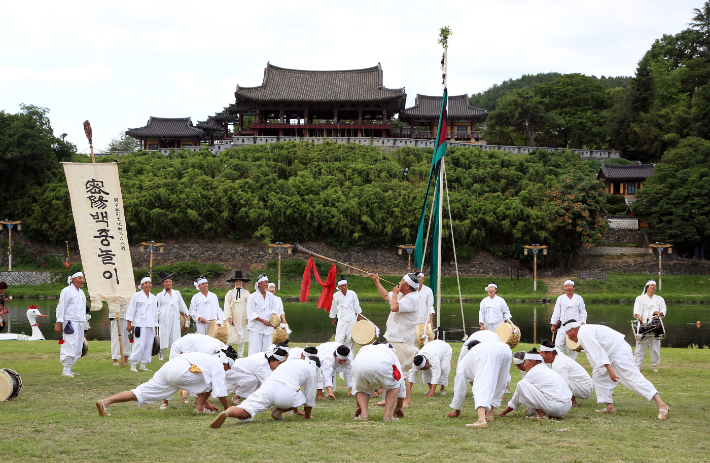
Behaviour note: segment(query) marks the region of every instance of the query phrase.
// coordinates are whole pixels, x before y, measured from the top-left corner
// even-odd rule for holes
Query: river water
[[[687,347],[692,344],[702,347],[710,344],[710,307],[702,305],[670,305],[664,321],[667,337],[662,342],[663,347]],[[315,308],[315,303],[292,303],[284,302],[287,320],[293,332],[291,338],[293,342],[323,343],[327,341],[334,335],[335,329],[326,312]],[[47,340],[55,340],[59,337],[53,330],[57,300],[45,300],[20,299],[5,303],[10,313],[4,318],[11,323],[3,332],[31,334],[31,328],[26,315],[28,305],[37,305],[41,313],[50,316],[37,319],[40,328]],[[521,328],[521,342],[538,343],[545,338],[550,338],[550,319],[554,308],[554,304],[510,304],[513,322]],[[606,325],[626,335],[630,344],[634,344],[631,324],[633,309],[632,304],[591,304],[586,307],[588,314],[587,322]],[[451,303],[442,305],[440,338],[450,341],[460,341],[464,335],[460,304]],[[110,340],[108,310],[104,310],[92,313],[91,328],[87,333],[87,340]],[[384,335],[386,319],[389,313],[389,305],[384,302],[362,302],[363,314],[376,324]],[[478,304],[463,304],[466,330],[469,335],[478,329]],[[697,326],[699,320],[702,326]]]

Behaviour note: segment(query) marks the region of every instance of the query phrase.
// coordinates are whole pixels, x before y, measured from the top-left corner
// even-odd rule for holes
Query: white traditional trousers
[[[653,337],[645,337],[638,341],[634,354],[636,363],[641,368],[645,357],[647,349],[651,349],[651,362],[652,366],[658,365],[661,362],[660,351],[661,344],[660,339]]]
[[[272,406],[283,409],[295,407],[299,407],[306,403],[306,397],[301,389],[295,391],[290,387],[278,381],[267,379],[261,387],[247,397],[238,407],[250,414],[252,419],[259,413],[266,410]],[[249,419],[244,421],[251,421]]]
[[[500,325],[506,321],[499,321],[501,322],[489,323],[484,323],[484,329],[490,331],[495,332],[495,329]]]
[[[624,340],[619,346],[616,352],[609,356],[610,366],[619,378],[619,382],[633,392],[649,401],[653,399],[654,395],[658,393],[653,384],[644,377],[640,372],[634,359],[630,345]],[[612,381],[605,367],[602,366],[594,369],[592,376],[596,392],[598,403],[613,403],[612,393],[618,383]]]
[[[85,322],[77,321],[70,321],[74,330],[74,334],[67,334],[62,332],[64,342],[60,347],[60,362],[64,367],[63,373],[70,373],[73,366],[81,356],[84,340]],[[65,328],[68,322],[64,322],[62,326],[62,330]]]
[[[529,410],[536,409],[542,409],[548,416],[555,417],[560,417],[565,415],[570,409],[572,405],[571,399],[566,402],[548,399],[537,387],[527,381],[520,381],[517,385],[516,390],[508,405],[510,407],[516,410],[522,405],[526,405]]]
[[[352,329],[357,319],[349,320],[344,320],[338,319],[334,341],[341,344],[347,346],[353,353],[354,351],[355,344],[351,336]]]
[[[178,390],[183,389],[195,394],[200,394],[209,390],[204,380],[203,374],[189,372],[190,362],[184,359],[175,359],[177,360],[167,362],[161,367],[149,381],[140,385],[131,391],[137,397],[137,405],[140,406],[146,403],[156,403],[166,399],[170,399]]]
[[[140,337],[134,337],[134,340],[132,348],[132,352],[129,358],[129,363],[133,366],[139,363],[147,364],[151,362],[152,358],[152,351],[155,335],[154,328],[150,327],[140,327]]]
[[[116,318],[113,319],[111,319],[111,324],[110,328],[111,332],[111,349],[112,359],[116,360],[120,360],[121,351],[118,338],[118,330],[117,326],[120,322],[121,334],[121,343],[123,347],[123,356],[130,356],[131,352],[131,344],[128,338],[128,332],[126,328],[127,323],[125,318],[118,318],[119,322],[117,324]]]
[[[249,346],[248,355],[250,355],[261,352],[265,352],[273,343],[271,334],[264,334],[252,332],[249,332]]]
[[[555,346],[559,352],[565,353],[566,349],[566,355],[571,359],[576,361],[579,354],[578,352],[568,349],[566,343],[566,329],[562,326],[556,331],[555,340]]]
[[[411,345],[405,343],[399,342],[391,342],[390,344],[394,347],[396,355],[398,359],[403,370],[402,372],[403,378],[408,379],[409,373],[413,366],[413,361],[414,357],[418,352],[417,348]]]

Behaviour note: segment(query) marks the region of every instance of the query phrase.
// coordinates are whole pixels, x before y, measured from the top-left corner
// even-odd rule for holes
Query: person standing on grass
[[[488,297],[484,298],[480,303],[479,316],[479,324],[481,330],[495,331],[498,326],[506,321],[511,319],[510,311],[505,300],[497,295],[497,285],[491,282],[485,289],[488,293]]]
[[[119,313],[109,313],[111,336],[111,351],[113,363],[114,366],[118,366],[121,355],[121,346],[122,344],[123,360],[124,363],[128,363],[128,359],[131,353],[131,345],[128,334],[126,317],[127,311],[127,304],[123,301],[119,301]],[[119,345],[119,328],[121,333],[120,337],[121,345]]]
[[[579,407],[575,398],[585,399],[589,399],[593,393],[594,387],[592,379],[584,368],[578,363],[572,360],[564,354],[557,351],[553,343],[545,338],[540,347],[540,354],[543,358],[545,363],[551,366],[552,370],[557,373],[564,379],[572,393],[572,407]]]
[[[544,365],[543,357],[538,353],[537,349],[533,349],[525,354],[524,363],[526,374],[517,384],[516,390],[507,407],[497,415],[502,417],[513,411],[518,410],[520,405],[526,405],[529,410],[535,410],[537,414],[528,416],[540,420],[548,419],[548,417],[561,418],[572,408],[572,393],[563,378],[551,369]]]
[[[165,363],[148,382],[142,384],[132,390],[122,392],[96,402],[96,406],[100,416],[111,416],[106,412],[109,406],[116,403],[135,401],[139,407],[145,404],[156,403],[170,398],[181,389],[194,393],[198,396],[194,413],[213,413],[205,407],[210,395],[218,398],[224,409],[228,409],[227,392],[225,378],[225,373],[233,364],[236,354],[232,348],[215,355],[200,353],[185,353]]]
[[[85,330],[89,328],[88,322],[91,316],[87,314],[86,298],[82,288],[85,282],[83,272],[77,272],[68,278],[68,286],[61,291],[59,300],[56,310],[56,316],[55,333],[62,334],[62,338],[59,342],[60,346],[60,362],[63,366],[62,377],[73,377],[79,373],[72,373],[72,367],[81,356],[83,346]]]
[[[362,313],[357,294],[353,291],[348,289],[348,282],[342,275],[337,284],[339,291],[335,292],[333,298],[329,316],[332,320],[333,324],[336,328],[335,338],[334,341],[340,345],[345,345],[353,354],[355,345],[351,335],[352,329],[358,319],[363,320]]]
[[[139,288],[140,290],[133,295],[129,304],[126,315],[128,332],[134,329],[134,340],[131,354],[128,360],[131,365],[131,372],[137,372],[136,365],[141,362],[140,371],[151,371],[145,366],[152,361],[152,350],[155,338],[155,328],[158,324],[158,314],[157,299],[149,292],[152,288],[152,282],[150,277],[144,277],[141,281]]]
[[[458,365],[454,383],[454,396],[450,405],[453,410],[446,415],[451,418],[459,417],[466,395],[469,383],[472,383],[474,406],[478,415],[478,420],[474,423],[465,425],[472,428],[488,428],[487,421],[493,421],[493,411],[495,407],[499,406],[506,388],[510,380],[510,365],[512,357],[511,349],[507,344],[500,342],[485,342],[471,341],[470,350]]]
[[[282,298],[275,295],[276,290],[276,286],[273,282],[269,282],[267,289],[274,297],[274,303],[276,311],[275,312],[280,318],[282,323],[287,325],[288,324],[286,320],[283,304]]]
[[[195,323],[195,331],[199,334],[207,334],[207,330],[210,324],[213,320],[217,320],[219,325],[226,320],[225,318],[215,293],[209,291],[209,285],[208,280],[201,275],[194,284],[196,288],[200,291],[192,297],[189,312]]]
[[[225,296],[224,303],[224,314],[229,324],[228,344],[237,346],[238,358],[244,357],[244,350],[247,338],[247,304],[250,294],[248,290],[242,286],[251,279],[244,277],[241,270],[238,270],[233,277],[225,281],[234,283],[234,288],[229,290]]]
[[[159,284],[162,284],[163,290],[156,297],[159,319],[159,329],[160,345],[159,360],[163,361],[166,350],[171,347],[174,342],[181,337],[181,313],[189,317],[189,312],[179,291],[174,289],[172,277],[174,274],[169,275],[164,271],[160,271],[159,275],[160,279]]]
[[[655,280],[649,280],[646,284],[642,294],[636,298],[634,306],[634,317],[638,320],[640,324],[646,325],[655,317],[664,318],[667,312],[666,304],[663,298],[655,294],[657,289]],[[657,372],[657,365],[661,362],[660,351],[660,338],[653,336],[645,336],[637,340],[635,352],[635,359],[640,371],[647,351],[650,347],[651,355],[651,368],[653,372]]]
[[[270,323],[269,318],[276,313],[277,310],[274,295],[267,290],[269,281],[267,275],[263,273],[257,278],[256,285],[256,291],[250,295],[247,304],[247,315],[248,323],[247,328],[249,332],[249,345],[248,349],[249,356],[257,353],[266,351],[272,343],[272,338],[273,328]]]
[[[669,413],[669,407],[662,401],[658,392],[651,382],[646,379],[640,372],[634,359],[630,345],[624,339],[624,335],[608,327],[601,325],[582,325],[574,320],[570,320],[565,323],[568,336],[574,341],[579,343],[587,353],[587,358],[594,369],[592,378],[594,383],[598,403],[606,403],[606,407],[596,411],[600,413],[616,413],[612,396],[615,387],[620,382],[633,392],[649,401],[654,400],[658,406],[658,420],[665,420]]]
[[[582,297],[575,293],[575,283],[571,280],[566,280],[564,284],[565,293],[557,298],[552,317],[551,318],[551,332],[556,333],[555,346],[559,352],[564,353],[567,347],[567,355],[571,360],[577,360],[578,352],[568,349],[566,343],[566,334],[565,329],[562,323],[570,319],[578,320],[581,325],[585,325],[587,318],[587,314],[584,301]]]

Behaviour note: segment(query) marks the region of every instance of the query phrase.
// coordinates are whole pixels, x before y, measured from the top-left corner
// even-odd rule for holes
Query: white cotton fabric
[[[654,312],[659,311],[665,316],[667,312],[667,309],[665,301],[662,297],[655,294],[650,298],[647,293],[635,298],[633,316],[641,315],[643,323],[646,324],[652,320]]]
[[[244,358],[237,359],[234,363],[230,370],[226,372],[226,381],[228,385],[228,389],[238,396],[244,398],[248,397],[261,386],[264,382],[272,373],[268,360],[264,353],[257,353]]]
[[[486,330],[481,330],[473,333],[462,346],[459,357],[457,361],[457,371],[459,367],[458,366],[462,359],[466,356],[469,351],[467,346],[469,342],[476,340],[482,343],[489,342],[501,342],[499,337],[494,331]]]
[[[341,344],[337,342],[329,342],[317,346],[319,359],[321,363],[322,381],[322,385],[317,385],[317,389],[323,389],[327,387],[334,387],[336,382],[336,375],[343,372],[346,378],[347,387],[352,388],[353,382],[351,358],[346,357],[347,360],[341,365],[336,360],[336,350]]]
[[[375,391],[384,387],[387,391],[394,389],[399,389],[398,398],[406,398],[405,376],[398,359],[394,352],[385,344],[363,346],[358,353],[352,363],[352,369],[354,388],[353,393],[361,392],[366,393],[372,397]],[[400,381],[394,378],[393,369],[395,365],[402,375]]]
[[[343,279],[344,280],[339,280],[337,283],[338,288],[339,286],[348,284],[347,280]]]
[[[571,299],[565,294],[560,295],[557,299],[550,323],[554,326],[559,320],[563,324],[569,320],[573,319],[580,323],[586,323],[587,318],[587,314],[584,301],[582,297],[575,293]],[[555,346],[559,352],[563,352],[567,349],[567,354],[571,359],[575,360],[578,356],[578,352],[569,350],[566,345],[566,330],[569,326],[560,326],[555,337]]]
[[[554,361],[550,366],[555,373],[559,374],[568,386],[572,393],[573,397],[581,399],[589,399],[594,391],[594,384],[591,377],[581,365],[562,353],[557,353]]]
[[[84,293],[81,289],[77,289],[73,284],[62,289],[57,307],[56,308],[56,322],[60,322],[63,323],[67,321],[78,322],[86,322],[86,297]]]
[[[408,344],[412,346],[416,346],[416,328],[420,305],[420,300],[417,292],[412,292],[403,296],[400,292],[397,295],[397,301],[399,308],[399,312],[390,312],[386,325],[385,339],[390,343],[396,343],[396,342]],[[393,293],[389,292],[389,302],[393,298]]]
[[[422,377],[422,381],[427,384],[435,384],[448,386],[448,379],[451,369],[452,348],[449,344],[441,340],[435,340],[427,343],[417,354],[424,356],[429,362],[430,368],[425,371],[415,365],[412,368],[409,373],[409,381],[413,383],[416,381],[416,372],[421,371]],[[424,367],[426,362],[420,366]]]
[[[516,411],[521,404],[533,409],[541,409],[550,417],[560,417],[566,414],[572,406],[572,393],[563,378],[551,369],[542,364],[538,364],[529,370],[523,379],[518,382],[515,392],[507,406]]]
[[[248,355],[250,356],[258,353],[262,353],[267,351],[272,344],[272,334],[264,334],[252,332],[249,332],[249,336]]]
[[[169,360],[172,360],[180,355],[184,353],[192,353],[196,352],[213,355],[227,348],[227,346],[219,340],[210,336],[196,333],[189,333],[172,343]]]
[[[420,300],[420,308],[417,321],[417,324],[425,324],[429,319],[431,314],[435,314],[434,305],[434,301],[433,292],[430,287],[426,286],[422,284],[421,288],[418,292]]]
[[[190,391],[191,393],[198,394],[209,391],[208,387],[204,380],[203,375],[193,373],[189,371],[191,364],[184,359],[178,358],[166,362],[154,375],[149,381],[140,385],[131,391],[137,397],[137,406],[141,406],[145,404],[155,403],[171,399],[175,393],[182,389]]]
[[[189,313],[195,324],[195,331],[199,334],[206,334],[208,326],[212,320],[224,321],[225,319],[224,314],[221,309],[216,295],[213,293],[208,291],[206,296],[200,292],[197,293],[192,297],[189,309]],[[202,317],[208,322],[202,323],[197,320]]]
[[[140,327],[140,336],[136,337],[134,332],[134,341],[132,344],[132,351],[128,361],[133,367],[139,363],[147,364],[152,361],[152,350],[155,339],[155,332],[153,327]]]
[[[414,289],[418,289],[419,285],[419,283],[418,279],[415,281],[409,277],[408,273],[407,275],[404,275],[403,279],[408,285]]]
[[[357,295],[354,291],[348,290],[344,295],[341,290],[335,292],[333,298],[329,316],[332,320],[337,318],[337,323],[335,337],[335,342],[350,347],[352,359],[355,344],[351,337],[353,325],[357,322],[357,318],[362,312]]]
[[[64,372],[66,373],[70,372],[72,367],[81,356],[84,339],[84,333],[88,323],[79,321],[71,321],[72,326],[74,329],[74,333],[70,334],[62,333],[62,338],[64,342],[60,347],[60,362],[64,367]],[[62,322],[62,330],[64,329],[69,321]]]
[[[618,383],[612,381],[609,377],[605,365],[609,364],[619,378],[619,382],[636,394],[650,401],[658,391],[640,372],[633,356],[630,345],[624,340],[624,336],[610,328],[602,325],[582,325],[578,333],[578,341],[587,353],[587,358],[594,369],[592,377],[596,392],[598,403],[613,403],[612,395],[614,389]]]
[[[119,342],[118,330],[120,325],[121,335],[121,342],[123,349],[123,355],[130,356],[131,352],[131,344],[128,336],[129,334],[126,328],[127,327],[127,323],[124,313],[124,317],[115,318],[111,318],[111,324],[110,328],[111,332],[111,354],[113,360],[119,360],[121,357],[121,349]]]
[[[317,367],[307,360],[298,360],[290,362],[286,362],[278,366],[260,388],[248,397],[240,406],[253,417],[258,413],[264,410],[263,406],[268,402],[267,408],[272,405],[281,408],[297,407],[304,405],[311,408],[315,406],[316,398],[315,376]]]
[[[181,337],[181,333],[180,320],[181,322],[180,312],[189,317],[189,311],[179,291],[172,289],[169,294],[166,290],[161,291],[156,297],[159,321],[160,348],[163,350],[170,348],[175,341]]]
[[[501,399],[510,381],[510,366],[513,353],[507,344],[499,342],[484,342],[475,346],[461,361],[458,366],[454,382],[454,395],[450,407],[455,410],[461,410],[467,393],[468,383],[473,382],[472,390],[474,398],[474,408],[483,407],[487,410],[500,405]]]
[[[575,284],[573,280],[565,280],[564,285],[570,284],[574,286],[575,286]]]
[[[544,361],[541,355],[532,353],[526,353],[524,359],[525,360],[533,360],[537,361],[542,362]]]
[[[479,311],[479,324],[483,322],[485,330],[494,331],[502,323],[507,319],[511,318],[510,311],[505,300],[498,295],[494,295],[493,299],[488,296],[481,300]]]
[[[258,290],[249,296],[247,303],[247,314],[248,324],[247,328],[249,332],[254,334],[269,335],[269,340],[273,331],[273,327],[264,325],[258,318],[269,320],[270,316],[276,311],[276,305],[274,295],[267,291],[263,294]],[[250,344],[250,355],[253,353]]]
[[[148,295],[142,290],[133,294],[127,310],[126,317],[127,321],[130,321],[133,327],[150,327],[151,329],[158,325],[158,314],[157,301],[154,295],[148,293]]]
[[[493,288],[497,289],[498,288],[496,284],[492,283],[491,283],[486,286],[485,290],[487,290],[492,287]]]
[[[229,326],[228,344],[233,345],[238,344],[238,356],[243,357],[244,345],[248,339],[247,326],[247,302],[251,293],[244,287],[238,289],[234,288],[227,292],[224,303],[224,315],[226,319],[232,318],[232,322]]]
[[[204,283],[206,283],[209,281],[205,278],[200,278],[202,279],[199,279],[194,283],[198,286]]]
[[[206,384],[211,391],[211,396],[217,398],[222,397],[226,397],[227,393],[225,377],[224,363],[217,356],[198,352],[184,353],[179,357],[186,359],[192,364],[197,366],[202,371],[202,375]]]
[[[661,363],[660,349],[661,345],[660,339],[651,336],[647,336],[637,341],[634,351],[634,356],[636,364],[641,368],[647,351],[649,348],[651,352],[651,363],[653,367]]]

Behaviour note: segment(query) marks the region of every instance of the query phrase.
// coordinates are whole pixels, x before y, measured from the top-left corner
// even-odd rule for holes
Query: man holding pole
[[[555,346],[559,352],[563,353],[566,346],[566,330],[562,323],[568,320],[573,319],[578,320],[582,326],[585,324],[587,319],[587,314],[582,297],[575,293],[575,283],[571,280],[565,280],[564,285],[565,293],[557,298],[553,314],[551,318],[551,330],[555,338]],[[578,352],[567,349],[567,356],[573,360],[577,360]]]

